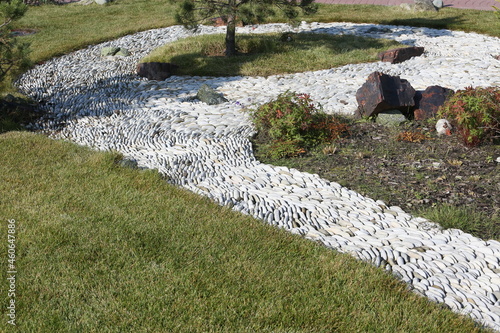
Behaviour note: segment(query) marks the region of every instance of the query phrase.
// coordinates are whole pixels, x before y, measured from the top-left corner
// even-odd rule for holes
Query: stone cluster
[[[445,102],[454,92],[453,90],[439,86],[429,86],[423,91],[416,91],[407,80],[402,79],[398,76],[393,76],[378,72],[371,73],[365,83],[356,91],[356,98],[358,105],[356,112],[356,117],[376,117],[377,119],[384,115],[396,114],[418,120],[424,120],[432,118],[436,116],[440,108]]]
[[[500,331],[500,242],[483,240],[456,229],[443,230],[430,221],[407,214],[401,209],[367,197],[315,175],[287,168],[263,164],[255,159],[249,139],[256,132],[244,110],[269,101],[287,90],[310,94],[313,100],[322,104],[326,112],[353,115],[357,107],[355,93],[371,73],[378,72],[400,77],[411,82],[417,90],[433,85],[445,86],[455,90],[471,86],[491,86],[500,84],[500,63],[489,54],[500,54],[500,40],[480,34],[398,26],[340,23],[303,23],[295,32],[306,32],[361,35],[378,38],[391,38],[408,45],[425,47],[425,54],[397,64],[382,62],[349,65],[319,71],[266,77],[188,77],[172,76],[160,81],[149,81],[136,75],[136,63],[154,48],[192,34],[179,26],[142,32],[78,51],[46,62],[23,75],[17,83],[20,90],[38,102],[45,116],[30,127],[34,130],[102,150],[117,150],[134,166],[158,169],[171,182],[234,209],[356,257],[388,270],[407,283],[415,291],[460,313],[466,314],[489,327]],[[193,98],[204,83],[229,100],[221,104],[209,105]],[[238,33],[286,32],[294,29],[284,23],[238,27]],[[127,57],[102,58],[99,53],[102,47],[125,47],[132,53]],[[199,34],[223,33],[223,28],[201,27]]]

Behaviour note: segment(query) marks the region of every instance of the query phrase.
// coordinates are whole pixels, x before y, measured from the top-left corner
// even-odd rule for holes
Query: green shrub
[[[276,100],[272,101],[261,106],[252,112],[252,118],[257,129],[263,132],[270,142],[262,146],[264,154],[273,158],[277,158],[300,155],[308,149],[323,143],[330,142],[336,139],[348,130],[348,125],[340,120],[340,118],[332,115],[328,115],[321,111],[321,107],[313,103],[309,95],[287,91],[279,95]]]
[[[29,49],[29,45],[20,41],[11,34],[13,21],[14,22],[21,19],[28,9],[28,6],[23,3],[22,0],[14,0],[10,1],[0,1],[0,83],[2,82],[10,75],[14,76],[30,66],[30,62],[28,57]]]
[[[456,129],[461,141],[468,146],[476,146],[487,140],[490,140],[500,135],[500,88],[496,87],[480,88],[467,87],[466,89],[458,91],[445,102],[438,112],[438,116],[450,120]]]

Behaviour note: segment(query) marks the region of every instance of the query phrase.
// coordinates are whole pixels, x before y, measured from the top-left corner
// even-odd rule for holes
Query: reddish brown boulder
[[[179,67],[177,65],[170,63],[152,62],[147,63],[139,63],[136,69],[139,76],[148,78],[150,80],[155,80],[160,81],[164,80],[174,74],[175,70]]]
[[[432,118],[437,114],[439,107],[443,105],[446,100],[454,91],[450,89],[444,87],[438,86],[429,86],[422,92],[417,92],[415,95],[415,105],[414,116],[415,120],[424,120]]]
[[[378,72],[374,72],[369,76],[367,80],[357,92],[356,97],[358,104],[358,108],[356,113],[358,117],[368,117],[373,116],[385,110],[399,110],[404,114],[408,114],[409,110],[412,109],[415,103],[414,101],[415,91],[408,81],[396,76],[392,76]]]
[[[422,55],[424,51],[424,47],[409,47],[405,48],[399,48],[381,52],[378,55],[379,59],[384,62],[389,62],[392,64],[400,63],[405,61],[413,57]]]

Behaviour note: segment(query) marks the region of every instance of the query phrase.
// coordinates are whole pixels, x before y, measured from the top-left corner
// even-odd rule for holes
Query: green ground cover
[[[238,46],[240,55],[229,58],[223,56],[225,50],[224,35],[197,36],[170,43],[153,51],[150,55],[146,56],[141,62],[171,62],[179,66],[178,75],[216,76],[234,76],[238,75],[253,76],[264,76],[326,69],[341,66],[346,64],[378,61],[378,53],[392,48],[403,47],[403,45],[392,40],[366,38],[358,36],[338,36],[326,34],[289,34],[292,41],[282,41],[281,34],[265,34],[256,36],[248,34],[238,35]]]

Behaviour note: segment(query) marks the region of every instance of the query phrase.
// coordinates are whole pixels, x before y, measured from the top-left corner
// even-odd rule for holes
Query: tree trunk
[[[225,56],[234,56],[237,54],[236,47],[236,42],[235,38],[236,30],[236,20],[234,15],[230,14],[227,18],[226,36],[225,39],[226,48],[225,52]]]

